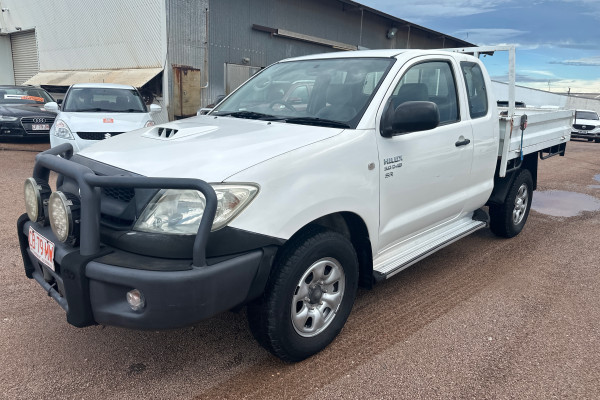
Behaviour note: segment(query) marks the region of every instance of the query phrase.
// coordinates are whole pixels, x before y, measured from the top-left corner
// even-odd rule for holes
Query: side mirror
[[[58,102],[49,102],[44,105],[44,108],[48,111],[59,113],[59,107],[57,103]]]
[[[214,108],[210,107],[206,107],[198,109],[196,114],[197,116],[204,115],[208,114]]]
[[[396,135],[400,135],[408,133],[428,130],[436,128],[439,124],[439,112],[436,104],[428,101],[408,101],[401,104],[394,110],[392,105],[388,104],[381,123],[381,135],[385,137],[391,137]]]
[[[157,113],[161,111],[162,111],[162,107],[159,105],[155,104],[151,104],[150,107],[150,113]]]

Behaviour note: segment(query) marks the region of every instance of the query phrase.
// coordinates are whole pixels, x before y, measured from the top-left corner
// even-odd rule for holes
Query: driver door
[[[440,115],[439,127],[425,131],[408,133],[388,138],[378,135],[378,147],[381,170],[380,179],[380,214],[379,245],[380,253],[396,244],[458,217],[468,197],[467,190],[469,186],[473,151],[473,137],[470,121],[461,118],[462,104],[460,100],[457,79],[459,68],[451,58],[437,57],[425,57],[413,62],[401,71],[401,77],[388,100],[394,108],[406,101],[431,101],[437,104]]]

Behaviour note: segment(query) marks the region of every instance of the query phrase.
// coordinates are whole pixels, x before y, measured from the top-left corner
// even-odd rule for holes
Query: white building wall
[[[76,0],[0,0],[2,7],[10,10],[3,13],[5,27],[10,32],[35,28],[38,42],[40,71],[163,67],[166,55],[165,0],[96,0],[92,1]]]
[[[592,110],[600,113],[600,100],[590,99],[548,92],[540,90],[517,86],[516,89],[516,101],[522,101],[528,106],[538,107],[549,106],[554,106],[563,109],[579,109]],[[508,84],[494,81],[493,87],[497,100],[508,100]]]
[[[12,59],[10,36],[0,36],[0,85],[14,85],[14,75]]]

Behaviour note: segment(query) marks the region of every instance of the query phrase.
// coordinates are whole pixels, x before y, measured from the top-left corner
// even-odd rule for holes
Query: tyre
[[[503,204],[499,205],[490,205],[489,209],[490,213],[490,227],[493,233],[501,237],[511,238],[519,234],[522,230],[527,220],[531,205],[533,190],[533,182],[531,174],[529,170],[523,169],[518,173],[510,187],[506,198]]]
[[[318,227],[306,231],[286,244],[274,265],[263,296],[248,305],[248,318],[251,331],[258,342],[282,360],[294,362],[302,360],[320,351],[333,341],[344,325],[353,306],[358,284],[358,263],[355,250],[350,241],[340,234]]]
[[[590,142],[594,141],[594,139],[588,138],[587,141]]]
[[[600,139],[595,139],[595,143],[600,143]]]

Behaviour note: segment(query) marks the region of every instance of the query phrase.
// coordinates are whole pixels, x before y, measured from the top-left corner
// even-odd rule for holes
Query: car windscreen
[[[340,58],[336,59],[302,60],[277,63],[264,70],[248,81],[212,111],[210,115],[220,115],[233,117],[281,121],[290,123],[355,128],[373,96],[395,60],[391,58]]]
[[[43,104],[54,101],[54,100],[45,90],[38,88],[0,88],[0,104]]]
[[[67,112],[115,112],[124,113],[147,112],[146,107],[138,91],[134,89],[100,88],[75,88],[69,90],[63,104],[62,111]]]
[[[599,120],[598,114],[594,112],[582,111],[576,111],[576,113],[575,118],[578,119],[595,120]]]

